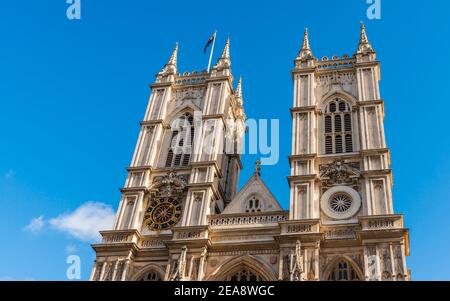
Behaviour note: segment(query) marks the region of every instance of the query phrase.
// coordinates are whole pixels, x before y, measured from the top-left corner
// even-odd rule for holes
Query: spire
[[[361,20],[360,34],[360,38],[357,51],[358,54],[368,52],[373,52],[373,49],[368,39],[366,32],[364,23]]]
[[[176,67],[177,65],[178,46],[178,42],[177,42],[173,51],[169,60],[167,64],[170,65],[172,65]]]
[[[309,42],[308,29],[309,28],[305,28],[304,33],[304,37],[302,46],[302,50],[310,50]]]
[[[300,51],[298,54],[297,59],[303,60],[306,59],[313,59],[314,57],[310,48],[309,41],[309,37],[308,30],[309,29],[305,28],[303,41],[301,50]]]
[[[231,39],[227,38],[225,46],[221,56],[221,59],[230,59],[230,48],[229,50],[230,44],[230,40]]]
[[[175,74],[177,71],[177,63],[178,47],[178,43],[176,43],[175,47],[169,59],[169,60],[160,73],[161,74]]]
[[[243,102],[242,93],[242,75],[239,79],[235,92],[235,97],[237,102],[239,106],[242,106]]]
[[[228,37],[223,51],[222,54],[217,63],[215,66],[215,68],[228,68],[231,66],[230,49],[230,40]]]

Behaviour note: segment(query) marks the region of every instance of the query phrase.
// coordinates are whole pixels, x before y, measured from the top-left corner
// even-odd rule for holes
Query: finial
[[[308,59],[313,59],[314,57],[310,48],[308,28],[305,28],[304,33],[304,35],[301,49],[298,54],[297,59],[301,60]]]
[[[238,81],[237,87],[235,92],[236,96],[236,97],[241,98],[242,98],[242,77],[241,75]]]
[[[159,74],[159,75],[176,74],[177,70],[177,63],[178,45],[178,41],[175,46],[174,50],[173,50],[168,62],[167,63]]]
[[[364,23],[362,20],[360,23],[360,37],[358,46],[357,53],[373,52],[373,49],[368,39]]]
[[[221,56],[221,58],[226,59],[230,59],[230,48],[229,50],[230,44],[230,38],[227,38],[225,46]]]
[[[257,175],[260,175],[261,167],[261,161],[259,158],[255,163],[255,169],[254,173]]]
[[[228,68],[231,66],[230,49],[230,40],[231,39],[227,38],[226,43],[221,56],[218,60],[217,64],[213,67],[216,68]]]
[[[302,50],[310,50],[309,41],[308,33],[308,29],[306,26],[304,32],[304,37],[302,46]]]
[[[177,41],[175,47],[167,64],[170,65],[174,65],[176,68],[177,64],[177,60],[178,48],[178,43]]]
[[[361,21],[360,26],[360,43],[367,43],[369,42],[367,36],[364,23],[365,22]]]

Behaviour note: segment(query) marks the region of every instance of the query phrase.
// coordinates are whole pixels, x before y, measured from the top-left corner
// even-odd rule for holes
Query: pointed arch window
[[[170,139],[170,144],[168,149],[167,154],[165,165],[167,167],[185,167],[190,164],[191,156],[193,148],[193,143],[195,131],[194,126],[193,117],[191,113],[186,113],[172,123],[172,133]]]
[[[352,266],[346,261],[345,260],[341,260],[334,266],[332,271],[330,273],[328,279],[328,281],[360,281],[360,280],[356,272]]]
[[[328,103],[325,110],[324,117],[324,148],[325,154],[331,154],[348,153],[353,152],[353,140],[352,121],[351,108],[349,104],[342,99],[336,98]]]
[[[247,267],[242,267],[242,268],[235,272],[230,274],[227,278],[228,281],[245,281],[249,282],[254,281],[261,281],[261,277],[256,273]]]
[[[245,211],[248,212],[261,212],[262,210],[262,204],[260,200],[255,196],[252,196],[251,198],[247,200]]]

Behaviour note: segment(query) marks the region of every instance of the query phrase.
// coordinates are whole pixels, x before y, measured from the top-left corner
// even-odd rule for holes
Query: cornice
[[[153,171],[153,167],[149,165],[145,166],[130,166],[125,169],[129,172],[137,171],[135,172],[138,172]]]
[[[220,114],[212,114],[204,115],[202,116],[202,120],[217,119],[222,119],[223,122],[224,120],[224,114],[222,113]]]
[[[371,170],[361,171],[362,175],[369,177],[371,177],[383,175],[392,175],[392,169],[384,169],[382,170]]]
[[[287,178],[289,186],[294,183],[308,182],[309,181],[314,180],[318,177],[317,176],[316,174],[312,174],[308,175],[302,175],[288,176]]]
[[[305,113],[309,112],[313,112],[317,111],[317,106],[315,105],[311,106],[295,107],[290,107],[291,117],[293,117],[294,113],[300,113],[305,112]]]
[[[372,61],[366,62],[355,62],[354,65],[355,68],[362,68],[367,67],[380,66],[380,61],[376,60]]]
[[[374,155],[390,153],[390,149],[388,148],[381,148],[379,149],[370,149],[360,150],[360,154],[363,156]]]
[[[120,192],[125,194],[128,193],[137,193],[141,192],[145,193],[145,192],[147,188],[148,187],[142,186],[138,187],[125,187],[120,189]]]
[[[382,99],[377,99],[373,100],[369,100],[361,101],[357,101],[356,104],[357,107],[361,107],[375,105],[379,104],[384,105],[384,100]]]
[[[166,123],[165,123],[163,119],[159,119],[157,120],[153,120],[141,121],[140,124],[142,126],[154,126],[159,125],[161,124],[165,129],[170,128],[170,125]]]
[[[315,159],[317,158],[317,154],[316,153],[312,153],[312,154],[293,155],[289,155],[288,157],[288,160],[291,164],[293,160],[304,160]]]
[[[313,73],[317,71],[317,67],[315,66],[311,67],[301,68],[302,69],[297,68],[291,69],[291,73],[293,77],[295,75],[298,74],[308,74]]]
[[[205,80],[205,82],[209,84],[209,83],[220,82],[226,81],[233,90],[233,84],[232,86],[233,79],[233,75],[231,74],[228,76],[224,76],[210,77]]]
[[[153,89],[151,90],[158,88],[169,88],[169,87],[173,88],[175,85],[175,83],[173,82],[165,82],[163,83],[153,83],[149,84],[150,89]]]
[[[216,161],[202,161],[198,162],[191,162],[191,166],[194,167],[198,168],[199,167],[207,167],[214,166],[215,171],[218,176],[221,177],[222,177],[222,174]]]

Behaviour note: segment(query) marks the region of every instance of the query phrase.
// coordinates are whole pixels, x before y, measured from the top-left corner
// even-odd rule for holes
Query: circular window
[[[337,193],[331,197],[330,200],[330,204],[329,204],[331,209],[338,213],[342,213],[348,211],[351,207],[352,203],[352,199],[351,198],[348,194],[344,193]]]
[[[353,216],[359,211],[361,204],[361,199],[358,192],[351,188],[346,186],[336,186],[326,191],[322,196],[321,201],[321,208],[324,213],[331,218],[339,220],[351,218]]]

